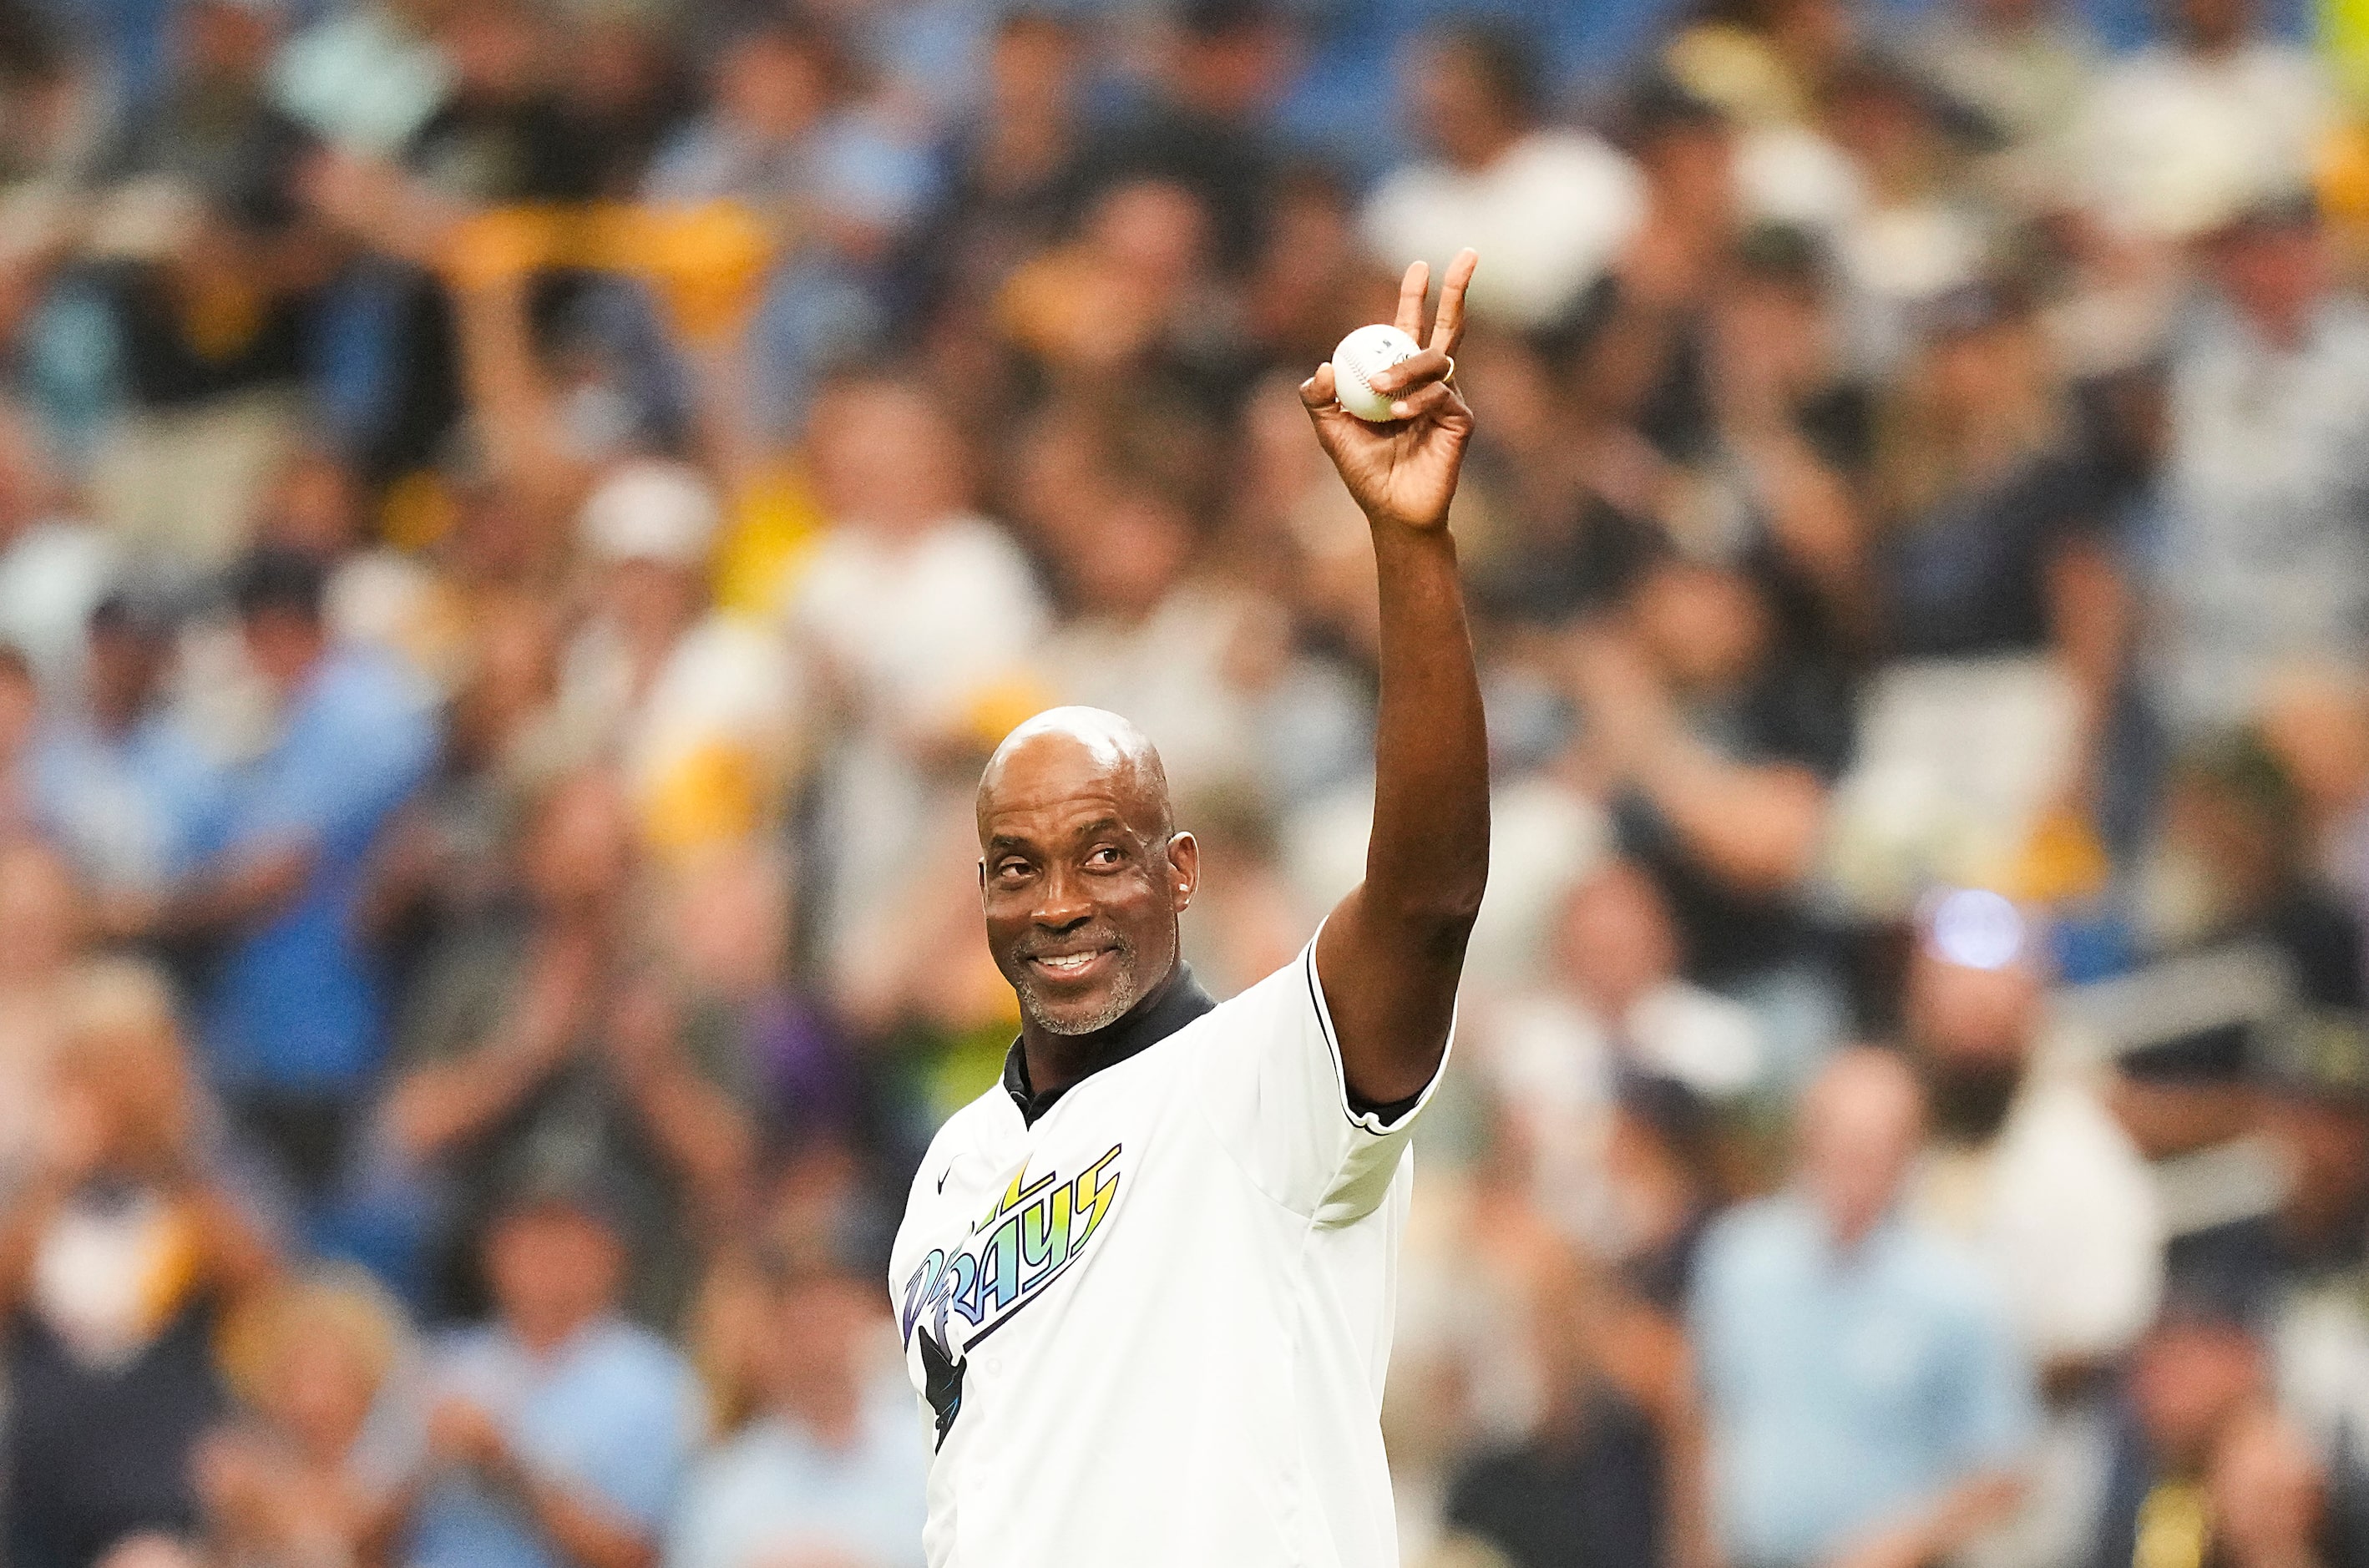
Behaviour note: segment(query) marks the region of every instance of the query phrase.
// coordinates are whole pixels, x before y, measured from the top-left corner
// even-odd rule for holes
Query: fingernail
[[[1411,404],[1402,399],[1390,404],[1390,410],[1394,418],[1403,418],[1409,417],[1413,411]]]

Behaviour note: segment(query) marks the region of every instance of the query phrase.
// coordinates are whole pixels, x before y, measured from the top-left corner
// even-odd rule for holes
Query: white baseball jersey
[[[892,1257],[890,1285],[932,1458],[925,1545],[932,1568],[1381,1568],[1397,1561],[1390,1493],[1378,1417],[1391,1333],[1396,1261],[1413,1173],[1404,1145],[1422,1104],[1361,1114],[1351,1107],[1310,944],[1298,960],[1231,1001],[1212,1006],[1185,972],[1122,1026],[1109,1063],[1054,1097],[1031,1097],[1016,1045],[1002,1084],[956,1114],[939,1133],[914,1183]]]

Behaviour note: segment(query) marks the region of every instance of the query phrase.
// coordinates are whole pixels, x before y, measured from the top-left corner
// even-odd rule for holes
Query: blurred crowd
[[[1368,811],[1376,612],[1369,545],[1292,395],[1347,328],[1387,317],[1401,267],[1482,252],[1460,380],[1482,420],[1456,514],[1492,721],[1495,859],[1448,1083],[1424,1125],[1386,1419],[1410,1563],[1459,1568],[2350,1568],[2369,1547],[2369,98],[2357,18],[2257,16],[2252,0],[2163,0],[2134,40],[2049,0],[1449,3],[1428,0],[0,0],[0,1533],[13,1568],[910,1568],[927,1445],[887,1325],[885,1243],[936,1121],[993,1082],[1018,1014],[980,940],[970,795],[984,752],[1018,718],[1061,701],[1118,709],[1154,736],[1208,869],[1187,956],[1220,996],[1285,963],[1360,871]]]

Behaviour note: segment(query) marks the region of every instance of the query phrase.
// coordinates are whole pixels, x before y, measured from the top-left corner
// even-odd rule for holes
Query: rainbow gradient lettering
[[[1115,1144],[1072,1181],[1049,1173],[1028,1183],[1024,1164],[989,1212],[971,1228],[972,1241],[955,1252],[934,1248],[913,1272],[903,1291],[899,1334],[910,1348],[917,1325],[928,1320],[933,1339],[952,1349],[946,1332],[950,1315],[959,1315],[971,1326],[964,1343],[974,1341],[1033,1299],[1080,1255],[1112,1208],[1122,1175],[1116,1164],[1123,1146]]]

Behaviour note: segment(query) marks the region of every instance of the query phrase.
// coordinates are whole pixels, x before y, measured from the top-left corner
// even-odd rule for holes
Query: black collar
[[[1164,982],[1116,1023],[1101,1032],[1102,1054],[1086,1077],[1143,1051],[1214,1008],[1217,1004],[1181,959]],[[1003,1088],[1019,1108],[1025,1125],[1033,1126],[1075,1083],[1037,1095],[1029,1085],[1022,1039],[1016,1037],[1008,1052],[1001,1081]]]

